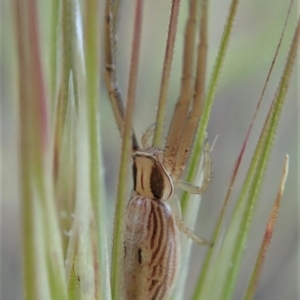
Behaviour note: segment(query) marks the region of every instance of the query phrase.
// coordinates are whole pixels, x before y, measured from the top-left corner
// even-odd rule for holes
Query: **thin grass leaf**
[[[69,300],[81,299],[80,298],[80,278],[78,275],[78,222],[73,222],[73,223],[72,227],[70,231],[70,235],[65,265],[66,265],[66,274],[68,285],[68,294]]]
[[[22,249],[22,256],[27,259],[23,259],[24,277],[23,287],[28,299],[36,299],[35,294],[35,274],[36,264],[34,246],[34,238],[33,231],[34,225],[32,217],[32,213],[34,208],[30,179],[31,177],[30,142],[30,134],[29,136],[30,123],[28,119],[30,107],[25,105],[19,116],[19,122],[23,125],[20,128],[20,144],[22,151],[20,151],[20,157],[21,195],[22,193],[21,204],[22,234],[23,238]],[[17,56],[18,54],[19,71],[18,85],[20,101],[19,99],[20,111],[21,111],[23,101],[28,101],[29,95],[29,86],[22,79],[27,73],[27,66],[26,61],[27,53],[25,37],[27,33],[24,26],[25,20],[22,14],[23,8],[21,1],[15,0],[14,3],[14,16],[16,24],[16,36],[18,48]]]
[[[105,187],[102,169],[104,169],[102,160],[100,123],[99,90],[100,51],[99,31],[100,27],[98,15],[99,9],[99,5],[97,1],[93,0],[86,1],[85,14],[85,56],[86,72],[87,94],[87,114],[88,126],[87,130],[89,138],[90,166],[90,189],[94,214],[95,230],[95,249],[96,257],[95,264],[97,264],[96,276],[98,277],[96,283],[100,291],[98,295],[98,299],[105,299],[109,300],[111,297],[110,289],[108,255],[106,227],[107,222],[106,218],[105,193]]]
[[[51,87],[50,98],[52,102],[55,98],[56,89],[57,69],[57,57],[58,45],[57,41],[58,41],[59,10],[59,0],[54,0],[52,1],[51,16],[51,34],[50,43],[51,47],[50,66]]]
[[[78,264],[78,258],[77,253],[78,249],[76,247],[76,256],[72,257],[75,259],[72,262],[72,267],[69,278],[68,283],[68,294],[69,300],[74,300],[81,299],[80,296],[80,282],[78,279],[78,270],[75,270],[75,266],[79,265]]]
[[[128,89],[125,116],[125,126],[123,132],[121,160],[119,175],[117,195],[117,200],[115,212],[112,258],[112,299],[120,299],[122,290],[122,277],[120,273],[120,268],[122,266],[124,241],[123,233],[125,221],[125,205],[127,201],[127,180],[126,180],[129,168],[131,149],[132,120],[133,116],[136,89],[139,58],[142,26],[143,2],[142,0],[137,0],[135,4],[134,33],[133,35],[131,63],[129,77]]]
[[[178,19],[180,3],[180,0],[173,0],[172,2],[171,13],[168,32],[168,38],[167,40],[165,54],[163,68],[161,82],[159,98],[158,103],[157,113],[155,125],[156,125],[154,136],[153,144],[155,147],[159,147],[161,143],[161,137],[162,137],[164,121],[165,117],[167,100],[167,96],[171,71],[175,41],[176,36]]]
[[[287,154],[285,157],[284,166],[281,179],[279,191],[278,192],[271,212],[269,218],[268,223],[266,227],[265,234],[259,251],[257,257],[255,265],[252,272],[251,277],[249,281],[247,290],[244,299],[246,300],[250,300],[254,298],[256,289],[261,271],[265,258],[268,247],[269,247],[274,230],[274,227],[276,222],[279,209],[280,206],[286,180],[287,179],[289,162],[289,157]]]
[[[71,71],[73,71],[75,95],[77,95],[76,71],[73,50],[76,46],[77,41],[75,33],[75,12],[73,0],[66,0],[61,3],[61,11],[59,24],[61,24],[58,36],[61,36],[61,47],[56,47],[57,51],[61,48],[61,57],[56,59],[61,61],[60,67],[54,76],[59,76],[59,78],[52,78],[52,84],[57,81],[58,82],[57,93],[57,98],[55,99],[54,126],[54,165],[54,177],[57,177],[59,151],[61,151],[61,141],[63,133],[63,128],[65,120],[67,104],[69,97],[68,93],[69,89],[69,79]],[[52,60],[52,64],[57,63]]]
[[[64,124],[61,148],[58,159],[58,168],[56,190],[55,198],[57,199],[57,211],[60,223],[60,232],[67,232],[71,227],[73,221],[72,216],[75,205],[75,195],[76,185],[75,181],[76,177],[76,160],[75,153],[76,147],[75,130],[77,126],[77,117],[74,99],[74,95],[73,74],[71,73],[69,81],[69,93],[68,91],[69,99],[67,105],[66,115]],[[69,236],[66,234],[62,234],[64,256],[66,256],[69,240]]]
[[[93,246],[93,234],[91,229],[93,221],[92,200],[90,190],[90,172],[89,159],[90,161],[89,150],[88,135],[86,134],[88,129],[88,122],[84,94],[79,96],[79,119],[77,131],[77,151],[76,155],[77,161],[77,165],[76,198],[76,206],[74,218],[74,222],[78,225],[76,227],[78,231],[77,237],[78,249],[78,265],[74,267],[78,270],[78,281],[80,281],[80,299],[97,299],[99,293],[96,279],[98,274],[97,264],[95,264],[94,257],[95,250]]]

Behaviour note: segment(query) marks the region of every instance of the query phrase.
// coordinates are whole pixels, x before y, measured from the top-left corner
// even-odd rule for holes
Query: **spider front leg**
[[[106,5],[106,12],[104,37],[105,43],[104,51],[105,63],[104,76],[109,98],[112,106],[115,119],[121,135],[123,135],[124,122],[125,110],[124,103],[120,89],[117,80],[117,74],[116,67],[117,63],[116,56],[117,43],[116,34],[117,21],[118,17],[119,3],[113,4],[111,1],[107,0]],[[132,152],[136,152],[139,148],[137,140],[133,129],[132,134]]]
[[[179,172],[173,172],[174,165],[176,164],[178,150],[182,142],[183,131],[184,129],[191,100],[193,97],[193,80],[194,58],[197,26],[197,9],[194,2],[191,1],[189,11],[189,17],[186,24],[184,42],[183,58],[180,93],[175,108],[168,133],[165,147],[164,166],[168,172],[172,173],[172,178],[176,180],[182,174]],[[185,131],[185,135],[189,135],[189,133]]]
[[[204,103],[205,81],[207,53],[207,6],[205,0],[201,3],[201,10],[196,1],[190,1],[189,12],[189,17],[186,25],[184,46],[183,63],[180,95],[177,102],[168,134],[165,148],[164,165],[167,171],[171,173],[173,180],[177,181],[183,173],[186,163],[189,157],[192,146],[197,130],[201,116]],[[195,45],[197,40],[196,36],[198,23],[200,25],[199,32],[199,41],[197,49],[197,57],[195,77],[195,81],[193,80],[195,63],[194,60]],[[200,193],[197,189],[190,189],[194,192]],[[204,191],[203,187],[200,192]],[[200,15],[200,20],[197,19]],[[184,187],[188,186],[183,184]]]
[[[203,151],[204,158],[203,175],[204,177],[201,186],[198,186],[188,182],[181,180],[177,180],[177,185],[182,189],[186,191],[191,194],[200,194],[204,193],[207,189],[209,185],[211,180],[212,166],[212,162],[210,152],[210,143],[206,140]]]

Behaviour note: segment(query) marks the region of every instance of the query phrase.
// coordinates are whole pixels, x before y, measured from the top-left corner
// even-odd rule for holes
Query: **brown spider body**
[[[144,150],[135,152],[133,158],[134,194],[129,202],[126,211],[126,218],[124,266],[124,290],[126,299],[165,299],[170,292],[177,274],[180,248],[179,246],[177,228],[170,207],[165,201],[169,199],[173,194],[174,186],[171,177],[164,168],[162,162],[162,151],[154,148],[149,148]]]

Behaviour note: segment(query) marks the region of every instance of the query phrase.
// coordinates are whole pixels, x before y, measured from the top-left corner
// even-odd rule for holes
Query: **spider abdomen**
[[[135,300],[136,299],[143,300],[154,299],[156,300],[165,299],[169,294],[176,277],[178,260],[179,260],[179,246],[177,238],[177,228],[172,217],[170,210],[164,202],[137,195],[130,200],[126,212],[125,246],[124,263],[124,283],[125,299]]]

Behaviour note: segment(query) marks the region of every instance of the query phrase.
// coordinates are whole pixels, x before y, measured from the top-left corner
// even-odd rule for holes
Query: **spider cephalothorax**
[[[174,185],[171,177],[165,169],[162,163],[163,161],[163,151],[155,148],[149,148],[142,151],[136,151],[133,155],[133,176],[134,186],[133,188],[139,195],[153,199],[161,200],[165,200],[169,199],[172,195],[174,190]]]

